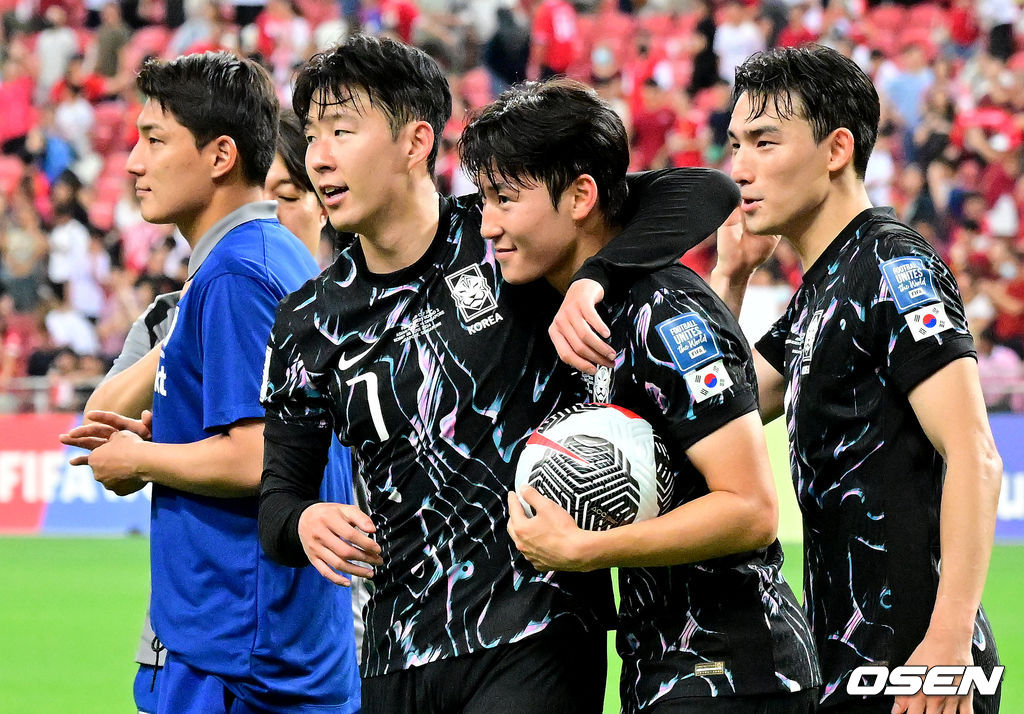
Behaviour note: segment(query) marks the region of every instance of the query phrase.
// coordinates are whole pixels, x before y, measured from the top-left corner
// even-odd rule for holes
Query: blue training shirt
[[[175,657],[191,667],[219,677],[241,701],[272,710],[311,711],[328,705],[335,712],[358,711],[360,698],[349,590],[331,584],[311,566],[295,570],[270,562],[260,547],[257,528],[258,497],[212,498],[154,484],[151,528],[152,618],[156,634]],[[276,220],[272,201],[245,205],[219,222],[197,243],[190,266],[195,272],[162,350],[154,390],[153,440],[165,443],[192,443],[224,432],[239,420],[264,417],[259,398],[267,343],[278,301],[319,271],[306,248]],[[351,470],[347,450],[335,443],[321,495],[334,501],[352,502]]]

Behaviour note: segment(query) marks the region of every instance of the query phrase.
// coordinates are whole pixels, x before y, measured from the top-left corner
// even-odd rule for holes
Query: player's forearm
[[[715,491],[681,506],[658,518],[600,532],[583,531],[580,544],[580,555],[588,570],[610,567],[655,567],[697,562],[729,555],[754,551],[768,546],[775,540],[778,526],[778,511],[775,499],[724,491]]]
[[[727,275],[716,266],[712,271],[709,277],[708,284],[726,305],[735,317],[739,318],[750,275],[742,276],[735,276]]]
[[[94,391],[87,401],[83,411],[100,410],[114,412],[128,417],[139,419],[143,411],[152,407],[153,387],[159,360],[159,345],[125,370],[103,381]]]
[[[997,507],[1002,475],[1002,464],[990,435],[978,434],[971,450],[961,454],[949,454],[940,511],[941,572],[931,626],[948,629],[967,637],[971,636],[977,611],[979,607],[989,564],[994,535]]]
[[[262,422],[255,422],[233,427],[228,433],[216,435],[200,441],[187,444],[140,442],[134,445],[137,476],[143,480],[199,495],[228,498],[257,495],[262,465]]]
[[[264,432],[263,472],[260,485],[259,522],[259,533],[262,546],[269,557],[280,564],[292,567],[302,567],[309,564],[298,533],[298,522],[303,511],[318,500],[332,435],[329,429],[297,429],[270,417]]]

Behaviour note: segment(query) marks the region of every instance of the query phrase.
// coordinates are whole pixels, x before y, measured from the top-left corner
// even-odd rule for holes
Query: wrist
[[[588,572],[602,568],[601,558],[602,554],[599,543],[600,532],[578,529],[573,535],[571,547],[571,555],[575,570],[581,572]]]
[[[745,270],[738,268],[732,268],[717,264],[712,270],[709,277],[720,282],[730,288],[745,288],[755,270]]]
[[[937,601],[932,613],[929,624],[929,632],[951,639],[960,640],[965,639],[969,640],[973,637],[976,615],[979,608],[960,603],[951,603],[940,598]]]

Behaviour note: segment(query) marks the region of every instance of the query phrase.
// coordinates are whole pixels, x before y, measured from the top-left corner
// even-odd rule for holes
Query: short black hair
[[[292,183],[296,188],[309,192],[314,192],[314,187],[310,179],[305,166],[305,153],[307,145],[303,125],[298,116],[290,109],[283,109],[279,118],[279,130],[276,149],[277,154],[281,156]]]
[[[609,104],[600,98],[594,90],[575,80],[555,78],[544,82],[527,82],[516,85],[502,93],[496,100],[473,115],[463,133],[459,144],[463,165],[471,176],[499,183],[498,179],[524,187],[543,183],[548,189],[553,205],[557,208],[559,197],[580,175],[589,174],[597,184],[600,207],[608,224],[617,223],[627,195],[625,179],[629,161],[628,139],[622,121]]]
[[[228,135],[236,144],[244,178],[249,184],[262,186],[274,157],[277,135],[279,104],[273,84],[267,72],[255,62],[222,51],[183,56],[168,62],[151,59],[144,64],[137,80],[138,89],[147,98],[155,101],[194,135],[197,148],[202,148],[219,136]]]
[[[434,130],[434,143],[427,162],[428,171],[433,174],[443,129],[452,113],[452,99],[447,79],[436,61],[422,51],[391,39],[355,34],[344,43],[324,52],[316,54],[303,66],[296,77],[293,98],[294,111],[303,122],[308,120],[311,105],[317,100],[317,92],[340,102],[349,101],[357,90],[364,92],[372,105],[379,109],[387,119],[394,140],[405,125],[414,121],[426,121]],[[319,116],[323,116],[327,104],[319,103]]]
[[[787,119],[796,116],[809,121],[816,142],[820,142],[836,129],[844,127],[850,130],[854,139],[853,165],[858,177],[863,179],[868,161],[877,137],[880,114],[879,98],[870,78],[850,59],[830,48],[813,43],[796,48],[777,48],[753,55],[736,69],[733,93],[733,107],[743,94],[748,94],[751,107],[750,119],[763,116],[770,102],[780,119]]]

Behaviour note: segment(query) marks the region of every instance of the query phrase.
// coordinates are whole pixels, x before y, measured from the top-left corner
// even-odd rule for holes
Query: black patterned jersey
[[[556,410],[583,397],[566,386],[574,383],[545,332],[560,299],[544,281],[516,287],[498,280],[492,244],[479,237],[479,208],[466,199],[442,199],[440,226],[429,250],[413,266],[384,276],[368,273],[358,241],[343,253],[329,269],[281,302],[270,341],[264,397],[268,433],[288,429],[295,441],[332,429],[351,450],[368,488],[370,510],[385,563],[376,568],[366,619],[363,675],[374,676],[520,640],[559,620],[575,620],[587,628],[608,626],[614,615],[608,574],[538,573],[518,552],[507,533],[507,493],[514,488],[514,460],[531,429]]]
[[[903,664],[926,633],[936,594],[939,558],[939,514],[944,462],[923,432],[906,396],[913,388],[953,360],[976,356],[955,279],[929,243],[896,220],[891,209],[868,209],[857,216],[812,265],[784,315],[757,344],[758,351],[786,378],[785,404],[791,450],[791,467],[804,526],[805,600],[823,672],[823,705],[838,705],[850,699],[845,690],[850,673],[861,664]],[[975,663],[995,662],[994,642],[983,611],[979,611],[975,631]]]
[[[639,711],[657,701],[682,697],[751,695],[802,690],[819,685],[809,626],[794,594],[781,575],[782,551],[777,541],[767,549],[690,564],[667,567],[619,568],[621,604],[616,648],[623,660],[621,699],[624,712]],[[649,421],[668,447],[673,474],[672,509],[709,493],[704,477],[685,456],[691,446],[738,417],[757,409],[757,384],[747,344],[734,317],[703,280],[687,268],[677,264],[635,281],[623,300],[610,310],[611,341],[618,354],[614,370],[600,368],[593,381],[591,397],[630,409]]]

